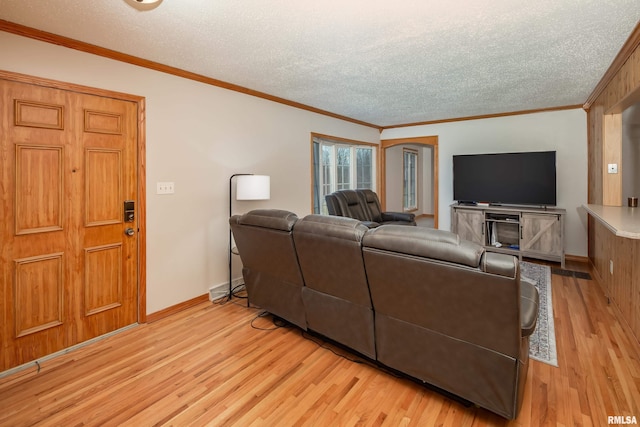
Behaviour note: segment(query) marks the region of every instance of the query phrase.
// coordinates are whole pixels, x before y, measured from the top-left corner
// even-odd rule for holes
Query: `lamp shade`
[[[270,199],[270,176],[264,175],[242,175],[237,177],[236,196],[236,200],[266,200]]]

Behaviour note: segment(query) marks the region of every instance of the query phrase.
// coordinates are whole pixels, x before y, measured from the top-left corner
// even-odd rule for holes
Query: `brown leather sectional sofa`
[[[232,216],[230,222],[243,265],[243,273],[250,302],[302,328],[314,331],[348,347],[381,364],[435,386],[510,419],[516,418],[520,408],[527,374],[529,336],[535,328],[538,308],[537,289],[530,283],[521,279],[518,259],[512,256],[487,252],[481,246],[460,239],[454,233],[426,228],[386,225],[370,229],[355,219],[331,216],[311,215],[301,219],[291,212],[280,210],[255,210],[241,216]]]

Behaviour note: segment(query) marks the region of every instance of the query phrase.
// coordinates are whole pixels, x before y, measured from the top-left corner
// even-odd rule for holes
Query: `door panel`
[[[481,245],[485,246],[484,237],[484,213],[481,211],[474,211],[459,209],[455,209],[455,219],[456,227],[455,232],[459,235],[461,239],[468,240]]]
[[[85,172],[86,180],[85,193],[86,205],[85,209],[86,215],[85,226],[93,226],[118,223],[122,221],[122,206],[123,200],[121,188],[122,184],[122,154],[121,150],[114,150],[87,148],[85,154]]]
[[[64,105],[48,104],[18,99],[15,99],[15,118],[14,120],[15,126],[19,126],[45,128],[63,130],[64,128]]]
[[[0,165],[2,222],[0,226],[0,262],[2,269],[0,299],[3,321],[1,327],[0,372],[95,337],[137,322],[138,272],[137,234],[126,236],[124,230],[129,227],[137,229],[137,223],[123,222],[123,201],[137,199],[137,104],[133,102],[0,79],[2,133],[0,137]]]
[[[63,253],[58,253],[15,260],[15,297],[14,301],[15,323],[15,336],[20,337],[35,333],[46,329],[63,325],[63,293],[64,289],[63,276]]]
[[[84,316],[90,316],[108,310],[122,306],[123,301],[122,284],[122,244],[117,244],[85,249],[84,305]]]
[[[16,235],[23,234],[54,231],[63,229],[63,147],[55,146],[16,144],[15,183],[15,189]]]
[[[523,213],[522,218],[522,236],[521,249],[525,255],[528,253],[537,253],[562,256],[563,246],[562,224],[559,215],[539,215],[527,213]]]
[[[85,119],[84,124],[84,128],[85,132],[90,132],[108,134],[122,135],[122,128],[123,118],[121,114],[119,114],[103,111],[93,111],[85,109],[84,114]]]

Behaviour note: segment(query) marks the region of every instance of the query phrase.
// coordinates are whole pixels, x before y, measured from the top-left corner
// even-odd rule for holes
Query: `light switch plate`
[[[611,174],[617,174],[618,172],[618,165],[616,164],[608,164],[608,173]]]
[[[174,182],[157,182],[157,194],[173,194],[174,192]]]

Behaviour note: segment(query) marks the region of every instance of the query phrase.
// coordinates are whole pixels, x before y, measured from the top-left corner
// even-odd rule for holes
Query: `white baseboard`
[[[226,282],[221,284],[215,285],[209,288],[209,297],[210,301],[213,301],[223,297],[228,296],[229,290],[229,286],[228,282]],[[232,289],[239,285],[243,284],[243,278],[237,278],[232,281]]]

